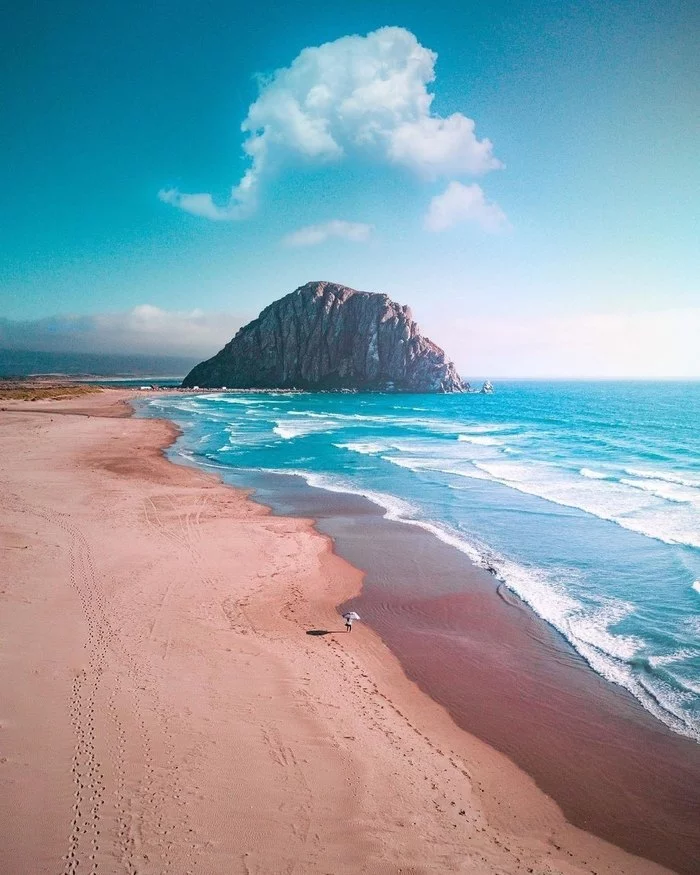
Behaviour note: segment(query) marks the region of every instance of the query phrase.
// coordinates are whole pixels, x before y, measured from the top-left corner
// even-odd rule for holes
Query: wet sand
[[[400,660],[409,677],[447,708],[460,726],[507,754],[557,801],[570,821],[631,851],[687,873],[697,872],[700,859],[700,745],[671,731],[642,708],[630,694],[599,677],[556,631],[539,619],[519,599],[485,572],[466,566],[455,552],[418,529],[407,534],[405,526],[384,522],[366,529],[362,547],[369,572],[361,598],[351,603],[367,619]],[[468,580],[468,592],[436,592],[420,583],[441,578]],[[364,546],[371,535],[371,549]]]
[[[361,595],[342,607],[356,610],[386,642],[410,678],[447,709],[458,725],[508,755],[550,795],[573,823],[631,851],[688,874],[697,872],[700,859],[700,745],[669,730],[623,689],[597,675],[562,636],[490,574],[474,566],[466,556],[420,528],[385,520],[377,506],[360,497],[334,494],[307,487],[300,478],[260,477],[259,496],[281,513],[302,512],[317,519],[319,529],[333,537],[337,552],[365,573]]]
[[[0,576],[0,860],[6,873],[283,873],[633,873],[643,875],[667,871],[568,824],[556,804],[504,755],[456,726],[446,710],[419,690],[378,636],[362,622],[347,636],[335,606],[359,594],[363,575],[336,554],[310,520],[276,516],[210,476],[166,462],[161,451],[176,435],[169,423],[123,418],[125,393],[107,392],[94,399],[12,406],[0,413],[0,543],[3,561]],[[362,607],[380,630],[389,594],[372,603],[369,579]],[[456,607],[447,601],[419,613],[451,619]],[[506,701],[493,714],[493,725],[511,720]],[[551,744],[552,771],[567,767]]]

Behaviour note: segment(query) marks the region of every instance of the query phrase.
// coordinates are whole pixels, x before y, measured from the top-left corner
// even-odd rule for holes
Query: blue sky
[[[700,134],[700,6],[690,2],[493,2],[304,4],[303,13],[284,4],[187,1],[166,3],[40,2],[16,5],[0,38],[3,224],[0,230],[0,345],[62,343],[77,349],[91,346],[208,355],[265,305],[310,279],[327,279],[389,295],[411,306],[421,326],[451,354],[464,374],[581,376],[596,375],[700,376],[700,172],[698,165]]]

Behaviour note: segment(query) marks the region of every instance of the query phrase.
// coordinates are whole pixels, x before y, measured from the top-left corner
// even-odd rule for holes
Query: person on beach
[[[352,624],[354,620],[359,620],[360,618],[358,614],[353,611],[349,611],[351,612],[346,612],[343,616],[345,623],[346,632],[352,632]]]

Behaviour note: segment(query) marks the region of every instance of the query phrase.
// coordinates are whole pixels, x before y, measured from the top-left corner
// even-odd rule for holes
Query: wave
[[[295,422],[276,420],[272,432],[285,440],[290,440],[311,434],[326,433],[330,433],[338,429],[338,425],[325,419],[319,421],[305,422],[303,421]]]
[[[333,446],[339,449],[344,449],[364,455],[374,455],[384,451],[388,448],[385,443],[371,442],[350,442],[348,443],[341,443],[333,444]]]
[[[655,480],[644,480],[625,478],[620,478],[619,482],[627,486],[647,492],[671,502],[682,504],[690,504],[696,501],[700,501],[700,496],[696,491],[695,494],[686,488],[667,481]]]
[[[302,416],[314,419],[319,418],[327,420],[349,421],[384,422],[393,418],[375,415],[355,414],[343,414],[330,412],[324,413],[319,413],[314,411],[296,410],[291,410],[287,412],[289,416]]]
[[[696,614],[683,619],[681,624],[684,632],[690,635],[700,638],[700,614]]]
[[[308,423],[308,432],[313,429],[312,422],[323,422],[328,426],[327,430],[338,430],[354,426],[365,429],[375,426],[384,429],[395,428],[400,435],[405,429],[422,430],[427,438],[432,433],[451,435],[455,434],[456,425],[433,419],[420,418],[413,416],[376,415],[362,414],[346,414],[331,412],[324,413],[302,410],[285,410],[285,415]]]
[[[177,450],[174,454],[185,460],[189,464],[201,467],[230,471],[234,470],[231,465],[219,464],[206,460],[200,455],[184,450]]]
[[[699,595],[700,593],[700,580],[696,580],[692,585],[693,590],[695,590]]]
[[[469,462],[470,467],[457,467],[449,465],[449,460],[404,457],[382,456],[382,460],[417,473],[427,471],[454,476],[465,477],[470,479],[487,480],[491,479],[484,473],[475,468]]]
[[[297,469],[273,469],[270,473],[301,477],[310,486],[337,493],[359,495],[383,509],[385,519],[420,528],[463,553],[476,565],[491,572],[535,611],[543,619],[559,631],[598,674],[629,691],[651,713],[676,732],[700,742],[700,728],[678,705],[676,691],[659,679],[655,679],[653,687],[636,673],[630,663],[642,649],[644,643],[636,637],[612,632],[611,628],[633,611],[633,606],[621,600],[604,598],[595,606],[587,608],[570,594],[557,574],[531,566],[522,565],[459,533],[440,523],[420,518],[416,507],[392,495],[361,487],[340,477]],[[559,577],[565,577],[567,572],[561,569]]]
[[[695,478],[684,473],[680,474],[675,472],[632,468],[625,468],[624,472],[632,477],[636,477],[658,481],[662,481],[694,489],[700,489],[700,478]]]
[[[290,440],[304,435],[309,432],[303,428],[298,429],[278,424],[273,427],[272,432],[286,440]]]
[[[700,517],[695,508],[683,503],[672,513],[666,500],[659,497],[657,506],[641,500],[634,495],[636,491],[618,482],[567,479],[558,467],[539,462],[524,464],[509,461],[493,462],[473,461],[474,466],[483,471],[499,484],[562,506],[573,508],[641,535],[669,544],[680,544],[700,549]],[[649,495],[651,500],[658,497]]]
[[[581,475],[589,479],[600,480],[605,480],[609,478],[609,475],[607,474],[583,467],[578,471]]]
[[[267,405],[267,400],[259,398],[244,398],[218,394],[199,396],[200,399],[207,400],[212,400],[224,404],[250,406],[256,406]]]
[[[467,424],[457,421],[446,420],[439,417],[418,417],[413,415],[344,413],[334,412],[319,412],[311,410],[288,410],[285,415],[310,419],[318,419],[351,425],[355,423],[362,424],[377,424],[387,428],[394,427],[398,429],[411,428],[425,429],[427,439],[431,435],[458,436],[459,440],[476,444],[493,445],[501,443],[496,439],[487,436],[504,432],[509,433],[518,430],[520,426],[512,424]],[[417,412],[432,412],[427,408],[402,408],[394,406],[390,409]]]
[[[688,698],[691,702],[696,696],[700,696],[700,684],[697,678],[697,674],[694,674],[692,678],[685,677],[678,669],[674,675],[674,680],[681,684],[684,689],[690,694]]]
[[[476,424],[468,424],[460,423],[460,431],[471,434],[487,434],[509,432],[517,431],[521,429],[521,425],[514,423],[492,423],[488,424],[484,423]]]
[[[356,486],[343,478],[302,469],[261,469],[251,469],[259,472],[298,477],[304,479],[309,486],[340,494],[349,494],[365,498],[385,511],[385,518],[397,521],[416,512],[414,507],[407,502],[387,493]]]
[[[669,654],[654,656],[650,656],[648,659],[649,664],[654,668],[665,667],[665,666],[695,658],[698,656],[698,651],[688,648],[682,648]]]
[[[190,414],[205,415],[210,415],[205,411],[198,409],[195,397],[184,396],[175,401],[169,401],[165,404],[162,398],[158,398],[152,399],[147,402],[149,407],[161,410],[165,409],[169,411],[172,410]]]
[[[485,436],[466,434],[458,434],[457,439],[459,441],[476,445],[491,446],[501,446],[503,442],[497,439]]]
[[[273,427],[272,432],[286,440],[290,440],[307,433],[306,429],[297,429],[278,424]]]
[[[376,455],[382,453],[396,453],[400,455],[383,455],[382,460],[410,470],[433,470],[445,473],[455,473],[452,467],[444,469],[444,465],[466,464],[471,465],[471,460],[465,458],[463,453],[456,452],[452,442],[443,441],[439,445],[435,439],[417,440],[405,439],[393,439],[362,441],[352,441],[332,444],[339,449],[344,449],[364,455]],[[480,479],[487,479],[482,474]],[[478,472],[472,476],[479,476]]]

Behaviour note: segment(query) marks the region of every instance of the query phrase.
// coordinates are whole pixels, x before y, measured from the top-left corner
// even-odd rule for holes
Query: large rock
[[[454,365],[440,348],[422,335],[408,308],[394,302],[386,295],[357,291],[331,282],[310,282],[265,308],[257,318],[239,330],[233,339],[214,357],[197,365],[183,381],[183,387],[271,388],[388,390],[422,392],[461,392],[462,383]]]

